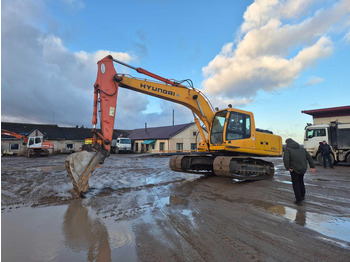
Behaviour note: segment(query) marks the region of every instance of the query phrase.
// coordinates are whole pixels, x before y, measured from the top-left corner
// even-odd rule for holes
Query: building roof
[[[313,116],[315,118],[331,117],[342,116],[350,116],[350,106],[343,106],[339,107],[325,108],[322,109],[306,110],[300,112]]]
[[[37,129],[44,134],[45,139],[52,140],[79,140],[83,141],[87,138],[92,137],[91,130],[90,128],[78,127],[60,127],[57,125],[33,124],[1,122],[1,128],[20,134],[27,135],[33,131],[33,130]],[[113,138],[117,138],[121,136],[127,137],[131,130],[119,130],[115,129],[113,132]],[[3,139],[12,138],[11,136],[2,135],[1,138]]]
[[[188,124],[184,124],[171,126],[156,127],[148,128],[136,129],[132,131],[131,132],[128,136],[130,139],[137,140],[141,140],[162,139],[169,139],[179,133],[191,126],[195,124],[196,123],[186,123]]]
[[[58,125],[33,124],[25,123],[19,123],[1,122],[1,128],[4,129],[20,134],[27,135],[36,129],[43,133],[46,139],[52,139],[56,140],[65,139],[65,138],[62,132],[58,126]],[[7,136],[2,136],[2,138],[5,137],[9,137]]]

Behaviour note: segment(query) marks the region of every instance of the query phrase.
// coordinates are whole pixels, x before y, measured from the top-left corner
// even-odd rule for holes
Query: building
[[[45,140],[51,141],[55,148],[49,152],[51,153],[68,153],[80,151],[86,139],[92,137],[91,129],[82,127],[60,127],[56,125],[34,124],[1,122],[1,128],[7,130],[30,137],[33,136],[43,136]],[[8,152],[21,155],[24,155],[26,151],[26,144],[20,139],[5,135],[1,135],[1,152]],[[115,139],[121,136],[125,137],[131,132],[128,130],[114,130],[113,137]]]
[[[195,123],[189,123],[178,125],[168,126],[137,129],[133,130],[128,136],[132,141],[132,147],[134,152],[139,153],[147,152],[154,153],[166,153],[183,152],[187,152],[196,151],[198,142],[202,140],[197,127]]]
[[[336,121],[342,123],[350,123],[350,106],[343,106],[339,107],[325,108],[322,109],[306,110],[300,112],[313,116],[313,123],[314,125],[323,124],[328,124],[331,122]]]

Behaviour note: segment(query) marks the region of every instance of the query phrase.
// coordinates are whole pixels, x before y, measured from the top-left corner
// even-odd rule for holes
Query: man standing
[[[305,173],[307,169],[307,162],[309,163],[311,172],[315,174],[315,168],[312,157],[310,155],[304,148],[301,148],[299,144],[289,137],[286,141],[286,147],[284,151],[283,159],[285,168],[290,171],[292,181],[293,189],[295,196],[296,200],[294,203],[298,204],[305,199],[305,194],[306,192],[303,178]]]
[[[327,143],[324,139],[322,143],[320,143],[318,150],[322,155],[323,156],[323,160],[324,168],[326,168],[327,164],[327,159],[328,161],[330,168],[334,168],[333,167],[332,161],[330,156],[331,152],[331,148]]]

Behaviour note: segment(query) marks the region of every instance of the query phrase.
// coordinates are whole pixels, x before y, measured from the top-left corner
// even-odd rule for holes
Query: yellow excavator
[[[270,178],[274,175],[274,163],[254,157],[277,156],[282,154],[282,138],[269,131],[256,129],[253,113],[233,108],[230,104],[226,109],[214,109],[210,102],[201,91],[193,87],[192,81],[188,79],[180,81],[167,79],[141,68],[137,68],[115,59],[111,56],[107,56],[98,62],[98,73],[94,88],[93,130],[93,143],[89,149],[68,156],[66,162],[66,168],[75,189],[80,194],[85,193],[89,187],[88,181],[96,167],[110,154],[118,92],[118,88],[121,87],[184,105],[192,111],[194,119],[202,138],[198,145],[198,150],[202,154],[184,155],[176,155],[171,157],[169,165],[173,171],[203,174],[214,174],[220,176],[226,176],[241,180],[258,180]],[[114,67],[114,62],[130,68],[155,80],[137,78],[124,74],[118,74]],[[96,130],[98,110],[100,113],[101,133]],[[205,135],[204,128],[208,131],[208,136]]]

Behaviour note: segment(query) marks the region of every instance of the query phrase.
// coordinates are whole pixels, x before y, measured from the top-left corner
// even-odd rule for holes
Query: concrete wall
[[[50,140],[54,145],[54,152],[57,153],[67,153],[76,152],[80,151],[85,142],[83,141],[65,140]]]
[[[313,123],[314,125],[325,124],[330,124],[330,122],[335,121],[342,123],[350,123],[350,116],[338,116],[334,117],[318,118],[313,118]]]
[[[54,150],[50,149],[49,150],[49,154],[66,153],[76,152],[80,151],[84,143],[84,141],[62,140],[50,140],[54,145]],[[12,152],[13,154],[20,155],[25,155],[25,154],[27,147],[26,145],[23,145],[23,140],[19,139],[5,139],[1,140],[1,151],[2,155],[5,151],[8,152]],[[10,144],[14,144],[12,145],[18,144],[18,150],[10,149]],[[69,146],[72,145],[72,147]]]
[[[1,142],[1,151],[2,155],[4,152],[12,152],[13,154],[20,155],[25,155],[26,149],[26,145],[23,145],[23,140],[19,139],[2,139]],[[18,145],[18,150],[14,149],[11,149],[10,147],[11,143],[13,145]]]

